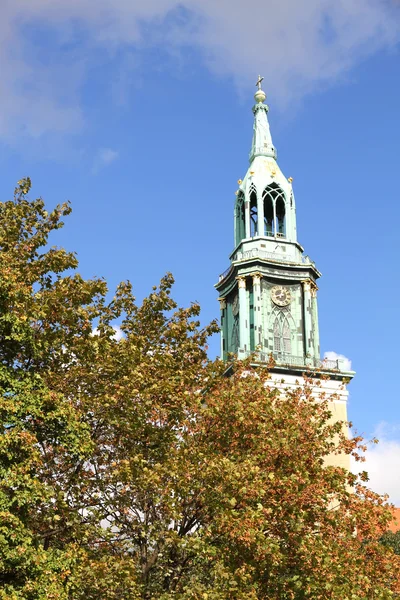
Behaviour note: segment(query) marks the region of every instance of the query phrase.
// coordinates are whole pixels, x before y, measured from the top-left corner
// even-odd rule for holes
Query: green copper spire
[[[261,88],[261,84],[264,78],[259,76],[258,80],[256,84],[258,88],[254,97],[256,102],[253,108],[254,118],[253,135],[252,146],[250,156],[250,162],[252,162],[256,156],[264,156],[274,158],[276,161],[277,155],[276,150],[273,145],[270,130],[267,114],[269,109],[268,105],[264,103],[266,96],[265,92]]]
[[[292,255],[293,260],[299,260],[301,250],[297,243],[295,203],[292,185],[292,179],[285,177],[276,161],[276,151],[272,141],[267,115],[268,107],[264,102],[266,97],[265,93],[261,88],[261,83],[263,78],[259,77],[255,97],[256,103],[253,108],[254,118],[252,147],[250,155],[250,164],[246,174],[239,182],[235,212],[235,248],[242,244],[242,249],[247,251],[249,243],[253,247],[256,238],[267,238],[256,242],[268,252],[276,252],[276,239],[284,241],[286,256]]]
[[[303,247],[297,242],[295,201],[291,179],[283,174],[276,160],[276,151],[272,141],[268,119],[268,107],[265,103],[266,96],[261,87],[262,78],[259,76],[255,95],[253,136],[249,167],[243,179],[239,179],[234,208],[235,236],[234,249],[230,257],[231,268],[222,275],[216,287],[220,293],[223,326],[222,343],[222,353],[225,358],[232,352],[243,358],[256,349],[260,351],[261,362],[267,362],[271,353],[280,365],[320,366],[316,282],[320,275],[314,263],[303,254]]]
[[[221,356],[227,361],[232,353],[243,359],[252,354],[257,364],[268,365],[271,356],[275,362],[270,372],[281,382],[284,377],[292,385],[297,385],[297,377],[309,369],[327,371],[332,379],[341,382],[344,374],[343,365],[340,361],[321,360],[320,354],[317,298],[317,283],[320,273],[297,240],[295,201],[291,177],[287,178],[282,172],[276,160],[276,151],[272,141],[268,120],[268,107],[265,103],[266,96],[260,85],[263,78],[259,77],[255,96],[253,138],[249,166],[243,179],[239,179],[234,206],[234,247],[230,257],[230,266],[220,277],[216,287],[218,291],[221,311]],[[345,372],[346,377],[352,378],[353,373]]]

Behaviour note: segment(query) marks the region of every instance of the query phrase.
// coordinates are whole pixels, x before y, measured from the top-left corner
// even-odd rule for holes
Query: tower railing
[[[235,254],[232,259],[233,262],[237,261],[246,260],[253,258],[260,258],[280,262],[291,263],[295,263],[299,262],[302,264],[314,264],[308,256],[301,256],[299,261],[294,260],[294,258],[280,253],[270,252],[265,251],[258,248],[254,248],[249,250],[244,251],[240,251]]]
[[[253,249],[245,251],[240,251],[235,253],[232,258],[232,262],[247,260],[254,258],[260,258],[266,260],[282,263],[301,264],[310,265],[314,265],[314,262],[307,256],[301,256],[299,261],[294,260],[293,257],[289,257],[285,255],[278,253],[264,251],[254,247]],[[219,275],[219,282],[226,278],[233,268],[231,264],[223,273]]]
[[[341,371],[339,360],[323,359],[310,357],[298,356],[281,353],[255,352],[255,353],[239,351],[239,358],[247,358],[253,354],[257,362],[269,364],[272,358],[276,366],[285,367],[297,367],[309,369],[317,369],[331,371]]]
[[[271,231],[266,231],[263,235],[267,237],[276,237],[282,239],[283,239],[286,237],[284,233],[280,232],[273,233],[275,232]]]
[[[284,365],[295,366],[308,367],[325,370],[340,370],[339,362],[338,360],[324,359],[300,356],[295,356],[283,354],[273,353],[273,357],[277,365]]]
[[[221,281],[227,277],[233,269],[233,267],[232,265],[228,267],[223,273],[219,275],[219,281]]]

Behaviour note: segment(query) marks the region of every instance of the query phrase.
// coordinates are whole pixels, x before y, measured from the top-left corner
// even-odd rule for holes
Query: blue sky
[[[197,299],[201,304],[204,324],[219,314],[213,283],[226,267],[233,244],[233,203],[237,182],[246,172],[252,133],[252,107],[257,73],[263,74],[272,134],[282,172],[294,179],[300,242],[321,271],[319,305],[322,352],[331,351],[349,356],[357,375],[350,387],[349,415],[358,431],[370,437],[377,432],[383,442],[370,452],[369,466],[373,488],[389,492],[400,506],[400,405],[397,379],[400,335],[398,304],[400,294],[398,232],[400,213],[398,188],[400,123],[400,4],[394,0],[308,0],[305,4],[290,0],[229,0],[149,0],[145,3],[124,0],[100,0],[95,4],[89,0],[17,0],[2,3],[0,30],[0,199],[10,198],[16,181],[27,174],[33,179],[33,194],[42,196],[50,206],[69,198],[74,210],[57,242],[78,252],[83,276],[104,275],[112,289],[120,280],[131,279],[138,298],[142,298],[167,270],[176,277],[175,296],[183,306]],[[210,343],[210,355],[218,353],[219,339]]]

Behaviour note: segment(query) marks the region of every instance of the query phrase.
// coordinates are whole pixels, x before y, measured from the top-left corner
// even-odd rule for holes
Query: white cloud
[[[93,174],[97,174],[102,168],[108,166],[118,158],[119,154],[118,152],[110,148],[100,148],[97,153],[95,157],[93,166],[92,171]]]
[[[368,485],[372,490],[381,494],[389,494],[389,499],[395,506],[400,507],[400,426],[393,427],[385,423],[381,423],[376,430],[376,436],[379,440],[378,444],[371,444],[366,454],[366,463],[357,463],[356,468],[357,471],[368,471],[369,479]]]
[[[79,131],[84,122],[80,93],[93,65],[104,59],[104,51],[126,53],[139,52],[142,47],[158,43],[173,54],[189,45],[199,47],[209,68],[215,72],[234,79],[239,88],[253,85],[255,76],[260,72],[265,76],[267,90],[277,103],[283,104],[335,80],[366,56],[398,43],[400,35],[399,4],[393,0],[320,0],[253,0],[250,4],[245,0],[155,0],[98,0],[93,11],[93,0],[19,0],[3,3],[0,25],[0,136],[7,140],[18,135],[38,136]],[[41,30],[51,34],[51,47],[41,46]],[[147,25],[144,40],[142,25]],[[135,75],[130,71],[129,76],[132,81]]]
[[[351,371],[352,369],[352,365],[351,360],[342,354],[339,354],[333,351],[327,351],[324,355],[324,359],[331,360],[340,360],[341,362],[341,370],[347,371]]]
[[[115,332],[113,336],[112,337],[117,341],[121,340],[124,336],[124,335],[120,327],[118,326],[113,326],[113,328]],[[99,335],[99,331],[97,327],[93,329],[92,334],[94,336]]]
[[[118,341],[124,337],[124,335],[120,327],[118,326],[114,326],[113,328],[115,332],[114,336],[112,337]]]

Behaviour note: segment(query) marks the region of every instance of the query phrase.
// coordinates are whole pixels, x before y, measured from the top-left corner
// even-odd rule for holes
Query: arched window
[[[263,193],[264,213],[264,235],[271,236],[275,235],[281,237],[285,237],[286,231],[286,221],[285,217],[286,213],[286,209],[285,196],[283,190],[275,183],[273,183],[266,187]]]
[[[242,239],[246,238],[245,229],[245,213],[244,196],[243,192],[239,192],[236,203],[235,212],[235,242],[237,246]]]
[[[257,195],[255,186],[252,184],[250,188],[250,194],[249,192],[250,200],[250,236],[253,237],[257,235],[257,225],[258,221],[257,206]]]
[[[264,235],[269,236],[274,236],[274,213],[273,202],[272,198],[270,194],[266,194],[267,190],[265,190],[263,195],[264,209]]]
[[[279,317],[276,317],[274,324],[273,332],[274,334],[274,351],[278,353],[282,352],[281,351],[281,339],[280,322]]]
[[[276,206],[277,228],[277,234],[284,237],[285,235],[285,203],[282,197],[280,196],[279,196],[276,201]]]
[[[273,329],[274,345],[274,352],[278,354],[285,354],[290,355],[292,351],[291,334],[291,329],[288,317],[281,313],[276,316],[274,323]]]

